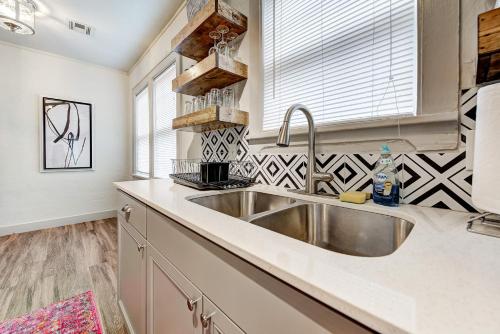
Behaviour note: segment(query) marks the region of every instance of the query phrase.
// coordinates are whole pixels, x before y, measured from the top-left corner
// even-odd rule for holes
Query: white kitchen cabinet
[[[192,284],[166,259],[157,251],[149,245],[147,253],[147,275],[148,279],[147,290],[147,295],[148,303],[147,322],[148,334],[186,333],[198,334],[202,334],[202,328],[200,322],[200,317],[202,310],[202,293]]]
[[[266,272],[245,261],[166,216],[146,206],[145,222],[137,220],[142,216],[142,204],[133,202],[140,214],[134,217],[134,224],[147,232],[145,240],[130,222],[125,221],[124,214],[120,213],[118,218],[120,223],[119,285],[120,305],[132,334],[175,334],[179,333],[206,334],[272,334],[276,333],[299,334],[307,333],[316,334],[365,334],[373,331],[320,303],[294,288],[282,282]],[[120,197],[129,203],[128,197]]]
[[[118,302],[130,332],[130,334],[146,334],[146,240],[133,228],[128,226],[123,217],[118,215],[119,256],[119,258]]]
[[[211,301],[219,311],[214,314],[215,320],[204,334],[221,333],[240,333],[238,329],[246,333],[265,334],[285,333],[290,334],[302,334],[306,333],[317,334],[364,334],[373,332],[336,311],[329,308],[245,261],[162,214],[148,207],[147,212],[147,237],[149,245],[162,255],[198,289],[204,294],[203,315],[207,316],[211,314],[208,308]],[[238,326],[226,325],[233,323]],[[224,322],[225,316],[229,322]]]

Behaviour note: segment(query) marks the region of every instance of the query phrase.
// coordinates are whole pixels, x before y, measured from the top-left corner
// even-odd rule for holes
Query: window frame
[[[460,5],[451,0],[442,1],[437,6],[431,4],[431,0],[416,0],[417,18],[417,115],[401,117],[396,116],[316,125],[319,148],[322,144],[332,145],[358,142],[353,151],[364,142],[378,142],[386,140],[400,140],[403,144],[403,151],[429,151],[455,149],[459,146],[458,133],[460,84],[459,43]],[[250,6],[249,30],[250,42],[259,46],[250,50],[250,67],[258,69],[250,100],[250,134],[248,138],[254,152],[271,149],[279,130],[263,130],[264,101],[263,94],[264,71],[263,29],[262,0],[255,0],[259,6]],[[437,94],[432,92],[438,87],[429,80],[433,72],[439,72],[439,67],[444,61],[443,54],[452,58],[452,74],[446,78],[447,87],[454,87],[453,97],[448,96],[445,104],[437,102]],[[302,152],[305,145],[307,126],[291,128],[292,141],[297,145],[284,150],[292,152]],[[448,23],[441,36],[432,36],[433,27],[444,22]],[[437,66],[431,64],[434,54],[441,56]],[[388,132],[396,134],[399,126],[402,135],[387,136]],[[443,35],[451,40],[441,46]],[[428,139],[428,133],[436,136],[435,140]],[[423,22],[428,23],[429,27],[423,27]],[[346,138],[358,138],[346,142]],[[364,148],[373,146],[364,144]],[[445,14],[440,20],[436,18]],[[430,132],[425,129],[432,128]],[[446,71],[451,69],[447,66]]]
[[[151,112],[150,103],[151,98],[149,88],[147,84],[145,85],[143,84],[134,89],[133,96],[132,95],[133,103],[133,122],[132,120],[133,128],[133,174],[135,177],[148,179],[151,172],[151,165],[150,163],[149,168],[148,174],[144,174],[144,173],[137,170],[137,136],[138,137],[136,123],[137,125],[137,104],[136,99],[139,95],[145,91],[147,95],[149,107],[148,114],[150,118],[150,110]],[[149,162],[151,163],[151,150],[149,153]],[[151,136],[149,136],[149,145],[151,148]],[[149,129],[151,133],[151,124],[149,124]]]
[[[132,141],[132,177],[139,179],[149,179],[158,178],[154,173],[155,168],[154,155],[154,125],[155,121],[154,114],[154,80],[158,77],[171,66],[175,64],[177,74],[180,73],[182,67],[180,56],[172,52],[171,52],[142,79],[132,90],[132,132],[133,136]],[[149,126],[150,130],[149,135],[149,175],[145,175],[137,171],[136,146],[136,116],[135,97],[145,89],[147,89],[149,106]],[[176,157],[180,157],[180,150],[182,146],[181,141],[182,137],[180,136],[178,131],[176,131]],[[176,114],[178,117],[181,109],[181,94],[176,94]]]
[[[413,64],[413,69],[415,80],[413,90],[413,94],[416,104],[413,115],[403,114],[400,118],[413,117],[420,115],[421,105],[420,85],[421,81],[421,71],[419,71],[421,64],[421,56],[419,53],[420,47],[421,29],[419,15],[420,12],[419,7],[419,0],[410,0],[414,2],[413,7],[415,14],[414,26],[416,35],[415,38],[415,58]],[[319,124],[316,122],[317,129],[324,128],[327,130],[336,128],[340,125],[344,126],[353,123],[357,124],[362,123],[361,126],[365,123],[372,124],[375,126],[380,123],[380,121],[392,118],[396,119],[400,116],[396,114],[385,116],[366,117],[342,121],[332,121]],[[263,59],[265,56],[264,51],[264,37],[263,20],[264,13],[262,9],[260,14],[261,38],[262,42],[261,45],[262,49],[261,56]],[[263,130],[264,118],[264,106],[263,108],[262,116],[259,123],[261,125],[263,133],[277,131],[279,128]],[[290,129],[306,130],[308,125],[295,126],[291,125]],[[260,2],[262,7],[264,2],[269,0],[261,0]],[[262,81],[262,86],[265,87],[263,79]],[[301,103],[299,100],[294,103]],[[304,53],[308,53],[306,49]]]

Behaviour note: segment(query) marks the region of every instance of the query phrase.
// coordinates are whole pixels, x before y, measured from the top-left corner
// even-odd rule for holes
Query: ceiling
[[[38,11],[35,21],[35,35],[18,35],[0,28],[0,40],[73,58],[125,71],[129,70],[176,12],[184,0],[40,0],[36,0]],[[68,23],[69,19],[89,25],[94,29],[93,35],[89,36],[69,30]]]

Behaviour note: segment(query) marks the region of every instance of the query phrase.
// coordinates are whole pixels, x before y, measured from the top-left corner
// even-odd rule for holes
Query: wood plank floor
[[[89,290],[94,292],[107,334],[119,334],[127,332],[116,302],[117,280],[117,222],[115,218],[1,237],[0,238],[0,321],[17,317],[53,303]]]

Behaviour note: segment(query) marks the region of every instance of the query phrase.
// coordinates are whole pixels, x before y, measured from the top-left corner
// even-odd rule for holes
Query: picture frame
[[[94,170],[94,114],[93,104],[88,102],[82,102],[71,99],[56,98],[47,96],[40,96],[40,169],[43,172],[72,171],[83,171]]]

